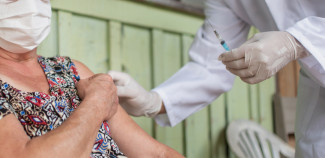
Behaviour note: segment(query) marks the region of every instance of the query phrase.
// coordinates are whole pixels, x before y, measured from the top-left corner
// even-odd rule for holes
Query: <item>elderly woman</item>
[[[85,65],[68,57],[62,57],[44,58],[36,54],[36,48],[49,33],[51,9],[49,0],[0,0],[0,143],[0,149],[1,157],[31,157],[35,158],[54,157],[113,157],[149,157],[182,157],[178,152],[156,141],[143,131],[125,112],[119,105],[114,84],[109,75],[101,74],[94,75]]]

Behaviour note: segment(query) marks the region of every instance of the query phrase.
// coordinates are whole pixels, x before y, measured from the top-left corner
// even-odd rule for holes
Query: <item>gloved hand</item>
[[[290,62],[290,61],[307,56],[309,54],[307,51],[293,36],[286,32],[275,31],[273,32],[258,33],[254,37],[250,39],[238,48],[234,49],[230,52],[223,53],[219,58],[230,72],[238,76],[245,82],[252,84],[258,83],[271,77],[272,76]]]
[[[130,76],[126,73],[115,71],[109,71],[108,73],[112,78],[117,88],[117,92],[121,106],[131,115],[134,116],[141,116],[154,117],[158,114],[161,109],[162,105],[162,100],[160,96],[155,92],[146,90],[140,85]]]

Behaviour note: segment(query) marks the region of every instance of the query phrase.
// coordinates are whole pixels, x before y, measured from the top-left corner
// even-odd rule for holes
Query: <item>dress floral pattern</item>
[[[79,105],[81,101],[77,94],[75,83],[80,79],[76,67],[69,57],[57,57],[47,58],[39,56],[38,61],[46,76],[50,87],[50,95],[40,92],[23,92],[13,87],[0,79],[0,119],[9,114],[14,114],[21,123],[27,135],[31,138],[43,135],[61,125]],[[90,157],[99,158],[114,158],[125,157],[109,134],[109,127],[107,122],[103,122],[96,138]]]

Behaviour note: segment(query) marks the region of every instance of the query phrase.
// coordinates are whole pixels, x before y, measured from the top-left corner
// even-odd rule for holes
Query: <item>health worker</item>
[[[205,10],[206,20],[197,33],[189,52],[191,60],[169,79],[149,92],[145,90],[128,75],[120,72],[110,72],[118,87],[118,91],[122,104],[129,114],[136,116],[143,116],[154,117],[157,123],[162,126],[173,126],[206,106],[223,93],[231,89],[234,79],[234,74],[240,77],[243,81],[251,84],[260,82],[272,76],[291,61],[298,60],[302,68],[299,81],[297,113],[296,122],[296,158],[325,158],[325,152],[325,44],[325,0],[319,0],[207,0]],[[225,53],[223,48],[219,43],[209,25],[208,19],[221,35],[233,50]],[[252,25],[258,28],[261,33],[246,41],[249,30]]]

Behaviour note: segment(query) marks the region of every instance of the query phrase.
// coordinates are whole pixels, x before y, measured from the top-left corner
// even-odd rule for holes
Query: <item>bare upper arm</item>
[[[108,121],[110,125],[111,134],[121,150],[127,155],[131,157],[157,157],[165,152],[169,153],[169,154],[173,156],[165,156],[168,157],[183,157],[178,153],[174,150],[160,143],[154,139],[132,120],[121,106],[119,106],[117,111],[115,115]],[[76,60],[72,60],[77,68],[80,78],[83,79],[93,76],[94,74],[87,66],[80,62]],[[126,131],[133,131],[131,132],[124,132]],[[135,145],[138,148],[134,148]]]
[[[83,79],[93,76],[94,74],[86,65],[81,62],[77,60],[72,59],[72,60],[76,67],[80,77],[80,79]]]
[[[7,157],[5,156],[13,157],[21,151],[23,150],[26,144],[30,139],[27,135],[23,128],[23,127],[16,117],[15,118],[14,114],[9,114],[0,120],[0,140],[1,144],[0,147],[0,152],[2,156]]]

